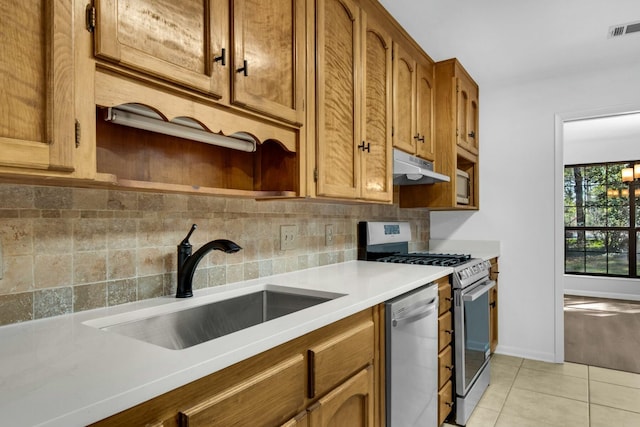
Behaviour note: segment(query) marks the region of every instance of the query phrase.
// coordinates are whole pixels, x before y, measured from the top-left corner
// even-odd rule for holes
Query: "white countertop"
[[[500,241],[488,240],[445,240],[431,239],[429,242],[429,252],[435,252],[469,254],[474,258],[480,258],[485,260],[489,260],[500,256]]]
[[[0,418],[5,426],[81,426],[97,421],[300,336],[452,273],[452,268],[351,261],[195,291],[195,297],[185,300],[165,297],[112,307],[0,327]],[[261,288],[270,284],[347,294],[342,297],[183,350],[171,350],[98,329],[85,323],[97,325],[111,321],[116,323],[132,316],[133,311],[142,309],[149,315],[236,296],[252,288]]]

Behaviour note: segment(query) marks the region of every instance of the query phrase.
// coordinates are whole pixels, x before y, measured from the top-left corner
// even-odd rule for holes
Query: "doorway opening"
[[[640,108],[620,108],[556,116],[556,146],[555,239],[556,255],[555,259],[556,303],[556,362],[568,361],[640,373],[640,362],[636,363],[634,356],[640,352],[640,338],[635,338],[640,324],[640,279],[628,277],[608,277],[604,275],[589,275],[566,271],[566,256],[571,254],[572,249],[566,243],[574,241],[567,237],[567,230],[571,229],[575,235],[576,224],[567,225],[566,192],[564,174],[566,165],[582,165],[598,163],[623,162],[632,159],[640,159]],[[599,208],[603,213],[609,208],[608,201],[613,206],[621,202],[610,196],[599,197],[605,201],[604,205],[593,200],[592,206],[585,202],[584,208],[596,213]],[[597,258],[610,256],[609,250],[587,255]],[[633,258],[637,258],[634,232],[629,240],[633,239]],[[605,182],[604,187],[611,186],[611,183]],[[629,256],[628,252],[617,256]]]

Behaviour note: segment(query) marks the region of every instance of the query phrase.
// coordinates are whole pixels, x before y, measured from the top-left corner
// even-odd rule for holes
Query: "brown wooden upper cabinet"
[[[351,0],[316,0],[316,68],[317,174],[317,196],[367,200],[391,203],[393,196],[391,169],[391,105],[392,49],[391,37],[373,14],[369,15]]]
[[[229,103],[298,125],[302,124],[304,87],[304,46],[305,22],[304,0],[274,0],[267,2],[244,0],[186,0],[178,2],[167,0],[144,2],[133,0],[95,0],[96,18],[95,53],[97,57],[210,96],[224,104]]]
[[[458,109],[457,114],[457,144],[471,153],[477,156],[478,152],[478,87],[465,72],[459,72],[456,78],[456,85]]]
[[[73,43],[73,10],[68,0],[46,0],[26,2],[15,0],[4,1],[0,14],[3,29],[0,33],[2,82],[2,106],[0,114],[0,173],[9,172],[64,176],[72,174],[81,175],[87,171],[76,171],[77,165],[75,141]]]
[[[412,54],[399,43],[394,43],[393,74],[393,146],[406,152],[431,161],[435,161],[435,149],[433,135],[433,65],[422,58],[416,59],[417,55]]]
[[[435,146],[437,157],[435,164],[435,171],[450,177],[450,182],[424,185],[401,186],[399,192],[399,203],[402,208],[419,207],[426,207],[436,210],[479,210],[479,143],[478,126],[479,90],[477,85],[458,61],[454,58],[436,63],[434,69],[435,82],[434,101],[435,121],[434,119]]]

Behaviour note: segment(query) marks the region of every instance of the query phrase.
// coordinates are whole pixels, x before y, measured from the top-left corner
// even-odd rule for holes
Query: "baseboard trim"
[[[606,292],[590,291],[570,289],[565,289],[564,294],[566,295],[577,296],[592,297],[610,299],[615,299],[636,301],[640,301],[640,295],[629,294],[625,293],[616,293]]]
[[[555,354],[552,353],[535,351],[518,347],[508,346],[501,345],[499,344],[496,349],[495,353],[503,355],[518,357],[546,362],[555,363]]]

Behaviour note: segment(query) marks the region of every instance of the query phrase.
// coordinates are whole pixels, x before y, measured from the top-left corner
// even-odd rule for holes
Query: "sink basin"
[[[344,295],[335,293],[267,285],[264,289],[238,296],[176,311],[103,327],[101,329],[133,338],[170,349],[183,349],[289,314],[329,301]]]

